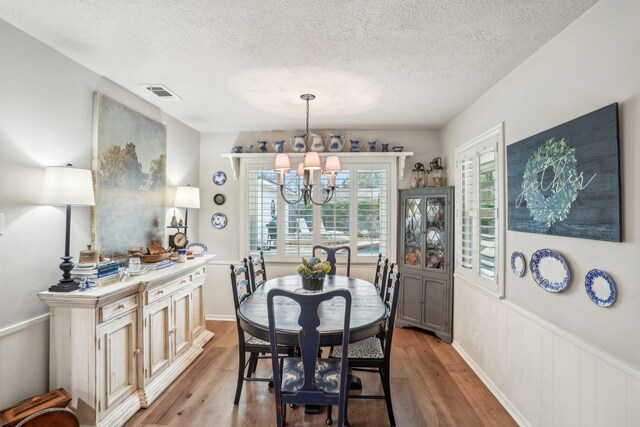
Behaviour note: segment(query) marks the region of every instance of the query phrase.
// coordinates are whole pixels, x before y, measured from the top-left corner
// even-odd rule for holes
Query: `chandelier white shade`
[[[291,168],[291,165],[290,160],[288,154],[284,153],[278,153],[276,155],[274,167],[274,171],[279,173],[282,172],[289,172]]]

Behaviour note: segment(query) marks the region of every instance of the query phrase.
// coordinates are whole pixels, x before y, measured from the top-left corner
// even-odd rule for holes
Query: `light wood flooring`
[[[453,348],[433,336],[418,330],[395,328],[391,367],[391,387],[397,426],[513,426],[517,425],[505,410]],[[191,426],[275,426],[275,408],[273,394],[264,382],[245,382],[239,406],[233,405],[237,374],[237,335],[235,322],[207,322],[207,327],[217,335],[206,345],[203,354],[147,409],[142,409],[127,423],[126,427]],[[389,425],[384,401],[350,400],[348,407],[348,418],[354,427],[363,426],[372,427]],[[303,408],[287,409],[287,424],[291,426],[325,426],[325,413],[305,416]],[[364,383],[364,392],[371,394],[382,394],[378,374],[358,372]],[[258,376],[270,376],[270,360],[261,360],[258,367]],[[338,411],[334,407],[334,418]]]

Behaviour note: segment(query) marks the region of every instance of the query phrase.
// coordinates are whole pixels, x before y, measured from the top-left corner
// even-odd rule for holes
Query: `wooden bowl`
[[[151,263],[160,262],[166,260],[170,258],[172,254],[172,252],[166,252],[164,253],[155,254],[149,255],[138,255],[136,256],[140,259],[142,263]]]

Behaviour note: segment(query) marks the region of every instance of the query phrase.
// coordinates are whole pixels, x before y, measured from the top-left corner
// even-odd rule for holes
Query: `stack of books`
[[[119,282],[120,281],[119,268],[124,266],[123,261],[108,261],[106,262],[98,263],[92,266],[84,267],[77,265],[71,270],[72,278],[79,280],[86,278],[91,286],[104,286]]]
[[[174,262],[170,260],[159,261],[161,262],[151,263],[143,263],[141,264],[141,268],[147,268],[150,270],[157,270],[165,268],[174,265]]]

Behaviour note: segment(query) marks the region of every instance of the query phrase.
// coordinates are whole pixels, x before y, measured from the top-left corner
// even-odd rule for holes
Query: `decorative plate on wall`
[[[214,195],[213,200],[215,204],[220,205],[224,204],[226,199],[225,200],[225,196],[223,194],[217,193],[219,194]]]
[[[556,251],[548,249],[539,249],[531,256],[530,265],[530,271],[536,283],[545,290],[549,292],[555,293],[563,291],[568,287],[571,278],[569,269],[563,257]]]
[[[615,302],[617,294],[614,282],[608,274],[598,269],[591,269],[585,277],[585,289],[590,299],[597,305],[603,307],[609,307]]]
[[[212,179],[214,184],[218,185],[220,186],[225,184],[227,180],[227,178],[226,174],[222,171],[218,171],[216,172],[215,172]]]
[[[227,224],[227,218],[225,214],[218,212],[211,217],[211,223],[214,228],[219,229],[223,229]]]
[[[523,277],[526,271],[526,261],[524,255],[518,251],[514,251],[511,256],[511,261],[510,263],[512,272],[519,277]]]
[[[206,245],[203,243],[193,242],[195,243],[189,243],[186,247],[186,249],[191,250],[192,253],[194,257],[198,257],[203,255],[207,253],[208,249]]]

